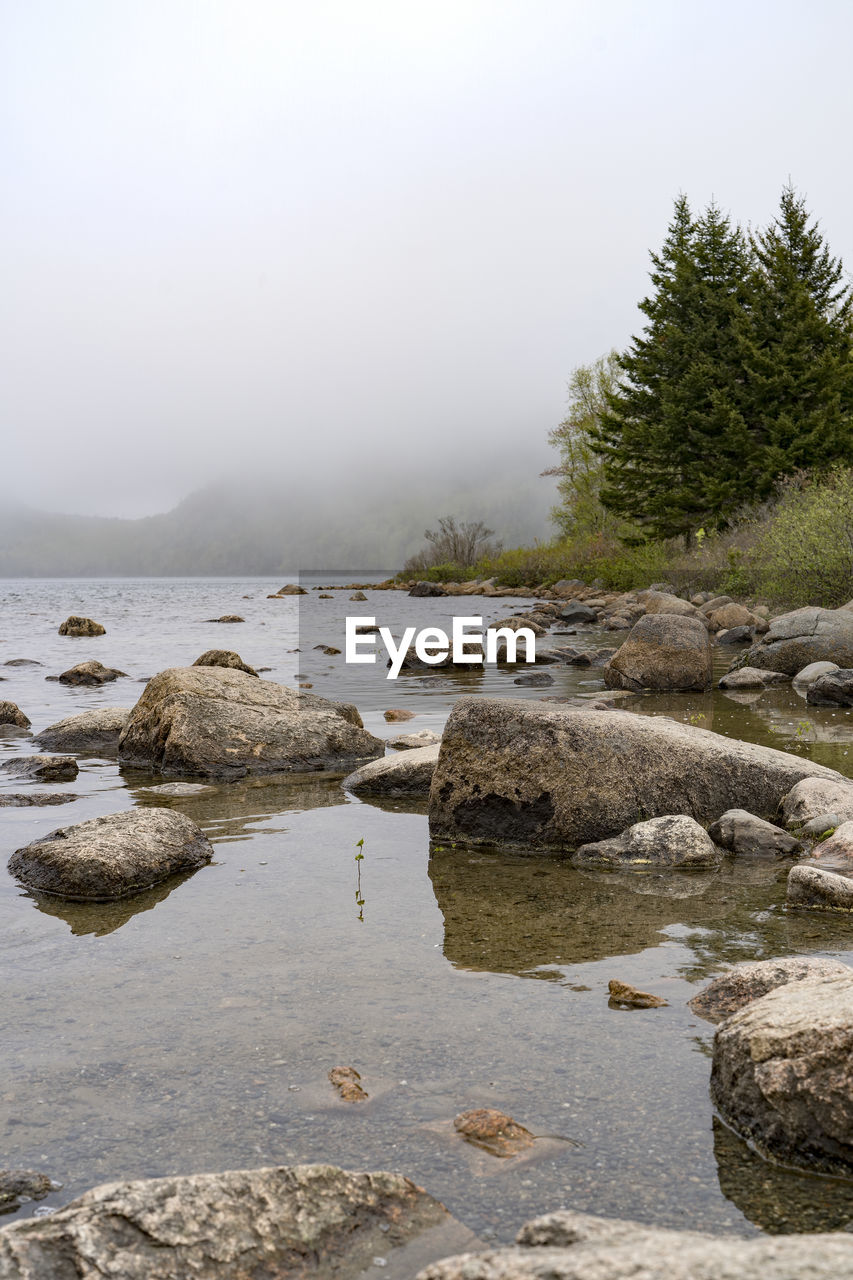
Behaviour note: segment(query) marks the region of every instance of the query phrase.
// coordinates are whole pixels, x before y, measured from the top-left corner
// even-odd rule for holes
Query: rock
[[[78,637],[93,637],[106,634],[105,627],[89,618],[76,615],[71,615],[59,626],[59,635]]]
[[[306,589],[299,585],[294,583],[289,583],[279,589],[279,591],[266,597],[272,599],[286,596],[301,595],[307,594]]]
[[[609,995],[609,1003],[612,1007],[627,1008],[647,1008],[664,1007],[669,1004],[666,1000],[653,994],[642,991],[632,985],[616,980],[611,980],[608,985]]]
[[[846,876],[808,863],[802,863],[793,867],[788,875],[786,899],[789,907],[853,911],[853,880]]]
[[[31,722],[15,703],[10,701],[2,700],[0,703],[0,725],[10,725],[25,729],[31,727]]]
[[[495,1156],[503,1158],[511,1157],[533,1145],[535,1138],[530,1132],[508,1115],[492,1108],[479,1108],[458,1114],[454,1120],[454,1129],[467,1142]]]
[[[409,710],[400,708],[391,708],[384,712],[384,719],[388,722],[402,722],[407,721],[415,717],[415,713]]]
[[[760,1236],[749,1238],[662,1229],[620,1219],[606,1219],[562,1209],[525,1225],[517,1235],[517,1245],[445,1258],[422,1269],[415,1280],[839,1280],[853,1270],[853,1237],[846,1231],[817,1234]]]
[[[665,592],[658,592],[650,591],[645,598],[645,611],[647,615],[656,615],[660,614],[698,619],[702,617],[699,610],[695,606],[675,595]]]
[[[3,665],[11,667],[39,666],[43,665],[38,660],[26,659],[19,658],[6,660]]]
[[[577,849],[571,860],[580,865],[595,865],[616,867],[639,864],[656,867],[714,867],[720,862],[720,856],[707,832],[691,817],[684,815],[665,815],[634,824],[617,837],[583,845]]]
[[[367,595],[362,591],[358,590],[349,597],[350,602],[367,602]],[[414,594],[411,591],[410,594]]]
[[[744,627],[748,630],[762,621],[760,618],[742,605],[733,602],[729,602],[705,613],[713,630],[721,631]]]
[[[604,671],[606,688],[649,689],[662,691],[689,690],[703,690],[710,687],[712,679],[712,657],[709,637],[705,624],[694,617],[681,617],[670,614],[655,614],[642,617],[635,625]]]
[[[320,651],[327,656],[333,656],[341,654],[341,650],[338,648],[324,644],[316,644],[313,649]]]
[[[823,869],[853,876],[853,821],[849,820],[838,825],[828,837],[815,846],[809,865],[816,865]]]
[[[813,662],[804,667],[793,676],[793,684],[798,687],[806,687],[822,676],[840,670],[835,662]]]
[[[814,705],[830,705],[849,706],[853,705],[853,669],[843,668],[835,671],[821,675],[809,684],[807,690],[807,702]]]
[[[710,1095],[725,1122],[767,1157],[819,1173],[853,1176],[853,970],[844,976],[808,979],[786,984],[748,1004],[719,1025],[714,1040]]]
[[[440,736],[429,730],[423,730],[417,733],[400,735],[390,740],[387,745],[397,750],[409,750],[429,746],[435,746],[440,744]]]
[[[810,664],[819,661],[832,662],[843,668],[853,667],[853,613],[808,606],[782,615],[772,620],[768,631],[748,652],[747,661],[751,666],[764,667],[794,675]]]
[[[365,1092],[360,1083],[361,1077],[355,1068],[346,1066],[332,1068],[328,1074],[329,1080],[337,1090],[342,1100],[349,1102],[367,1101],[369,1095]]]
[[[7,807],[45,807],[73,802],[80,798],[75,794],[66,792],[54,793],[44,793],[32,791],[18,793],[12,792],[0,792],[0,808]]]
[[[36,1171],[20,1169],[12,1170],[0,1170],[0,1205],[3,1211],[17,1208],[21,1199],[28,1200],[40,1200],[56,1187],[48,1176]]]
[[[180,782],[172,782],[148,787],[144,789],[143,795],[147,797],[151,795],[175,797],[186,797],[200,795],[213,789],[207,784]]]
[[[387,1173],[349,1173],[328,1165],[305,1165],[110,1183],[91,1190],[48,1217],[16,1221],[0,1231],[0,1275],[5,1280],[190,1280],[301,1280],[310,1275],[320,1280],[356,1280],[378,1257],[391,1262],[393,1275],[410,1275],[416,1266],[453,1248],[470,1247],[475,1238],[449,1215],[444,1207],[406,1177]],[[406,1266],[407,1245],[412,1252],[414,1266]]]
[[[120,677],[125,677],[126,673],[119,670],[106,667],[96,660],[90,660],[79,664],[61,673],[58,678],[60,683],[75,686],[99,686],[115,680]]]
[[[107,707],[96,709],[68,717],[48,727],[38,734],[35,740],[43,750],[65,752],[86,756],[101,756],[117,752],[119,737],[129,715],[129,709],[120,707]]]
[[[750,667],[743,667],[729,672],[719,680],[719,688],[736,690],[741,689],[760,689],[769,684],[773,684],[786,682],[790,678],[781,673],[773,673]],[[768,680],[769,676],[778,677],[777,679]]]
[[[690,1008],[700,1017],[717,1024],[748,1004],[780,986],[808,978],[820,979],[851,975],[850,968],[838,961],[811,956],[790,956],[782,958],[738,964],[732,969],[716,978],[688,1002]]]
[[[526,615],[513,615],[487,624],[489,629],[493,630],[506,629],[517,631],[525,628],[532,631],[535,637],[546,634],[547,628]]]
[[[318,599],[334,599],[333,594],[329,593],[322,592],[318,595]]]
[[[817,837],[832,831],[841,824],[841,819],[836,813],[827,813],[811,819],[802,825],[801,833],[806,836]]]
[[[753,638],[752,630],[748,627],[744,626],[739,626],[728,630],[719,632],[716,638],[717,644],[725,646],[750,643]]]
[[[22,757],[15,757],[3,760],[0,764],[1,769],[16,776],[36,779],[43,782],[62,782],[74,780],[78,775],[79,770],[76,760],[71,756],[34,755]]]
[[[577,600],[570,600],[560,611],[558,615],[562,621],[569,623],[594,623],[598,620],[596,612],[587,605]]]
[[[229,780],[247,775],[338,768],[384,754],[384,743],[365,731],[356,708],[249,676],[242,671],[216,667],[170,668],[151,679],[131,712],[119,741],[119,759],[122,764],[155,769],[166,775],[196,774]]]
[[[56,830],[16,851],[9,860],[8,869],[26,888],[79,901],[106,901],[130,896],[177,873],[194,869],[212,860],[212,847],[198,827],[184,815],[168,809],[145,807],[108,815]]]
[[[780,809],[787,828],[798,828],[811,819],[833,811],[842,822],[853,818],[853,781],[840,776],[834,777],[803,777],[782,798]]]
[[[760,816],[775,814],[780,800],[802,778],[816,777],[843,786],[842,776],[793,754],[737,740],[662,717],[640,716],[624,710],[603,711],[522,699],[462,698],[457,699],[444,730],[430,798],[430,830],[434,841],[455,840],[565,853],[584,844],[618,835],[641,818],[686,813],[702,823],[714,822],[722,812],[739,805]]]
[[[257,671],[243,661],[239,654],[233,651],[217,649],[212,649],[205,652],[194,661],[193,666],[210,667],[218,667],[239,670],[253,676],[257,676]]]
[[[218,618],[211,618],[206,620],[206,622],[213,623],[233,624],[246,622],[244,618],[238,615],[224,615]]]
[[[571,580],[560,580],[554,584],[552,590],[555,595],[560,598],[572,597],[573,593],[585,589],[586,585],[581,579],[573,579]]]
[[[529,687],[548,686],[553,684],[554,680],[553,676],[546,672],[533,672],[523,674],[514,678],[513,684],[524,687]]]
[[[732,809],[725,813],[709,827],[708,834],[713,841],[739,856],[770,856],[777,857],[794,856],[802,852],[803,847],[800,841],[778,827],[742,809]]]
[[[442,584],[436,582],[418,581],[412,587],[407,594],[411,597],[437,597],[446,596],[447,592],[445,588]]]
[[[718,596],[713,596],[706,600],[699,608],[700,612],[707,616],[726,605],[734,603],[731,597],[727,595],[722,595]]]
[[[390,797],[417,796],[428,796],[439,753],[439,745],[431,745],[404,751],[400,754],[371,761],[345,778],[342,784],[345,789],[357,795],[377,795]]]

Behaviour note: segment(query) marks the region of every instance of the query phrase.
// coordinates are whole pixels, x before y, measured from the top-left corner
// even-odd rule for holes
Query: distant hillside
[[[309,494],[300,482],[219,485],[196,491],[169,512],[139,519],[127,519],[55,514],[23,507],[0,511],[0,576],[170,576],[291,573],[303,569],[395,569],[423,545],[423,532],[443,515],[484,520],[507,545],[549,538],[548,511],[553,499],[553,484],[534,475],[517,479],[510,468],[463,482],[411,477],[333,485],[320,481]]]

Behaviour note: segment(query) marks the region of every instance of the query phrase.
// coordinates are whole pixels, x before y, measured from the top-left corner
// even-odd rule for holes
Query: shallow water
[[[59,1205],[98,1181],[308,1160],[401,1171],[415,1178],[481,1236],[508,1240],[525,1218],[561,1205],[668,1225],[748,1232],[828,1229],[853,1222],[853,1186],[770,1167],[713,1120],[708,1094],[712,1026],[694,1017],[685,1002],[711,975],[738,960],[794,953],[833,955],[853,963],[853,923],[783,910],[786,865],[727,863],[717,875],[621,875],[581,872],[558,860],[430,849],[424,806],[360,804],[327,775],[242,781],[181,799],[146,794],[160,778],[87,759],[76,782],[54,786],[80,798],[59,808],[0,809],[3,855],[57,826],[142,803],[168,804],[198,821],[216,846],[213,865],[120,904],[74,904],[28,895],[0,871],[0,951],[3,973],[0,1167],[39,1167],[64,1184],[42,1204]],[[355,701],[369,729],[384,736],[440,726],[462,691],[528,697],[593,694],[603,686],[596,669],[552,668],[553,687],[521,690],[507,671],[384,678],[384,667],[350,666],[313,648],[321,640],[343,649],[343,617],[356,612],[393,627],[448,624],[453,611],[501,618],[527,602],[475,598],[413,600],[399,593],[370,592],[368,604],[308,597],[267,600],[272,581],[0,582],[0,696],[20,703],[35,730],[92,705],[133,705],[144,679],[166,666],[187,664],[208,647],[230,647],[286,684],[298,673],[319,693]],[[791,749],[852,774],[850,713],[811,708],[788,686],[746,700],[722,694],[632,698],[632,709]],[[453,1115],[476,1106],[498,1106],[542,1137],[528,1160],[495,1160],[454,1138]],[[68,688],[44,679],[92,656],[129,674],[101,690]],[[608,1008],[607,983],[614,976],[666,996],[667,1008],[628,1012]],[[354,1064],[371,1099],[361,1107],[338,1102],[325,1076],[338,1064]],[[58,624],[73,611],[101,620],[108,635],[89,640],[58,637]],[[621,634],[580,629],[565,641],[579,647],[618,644]],[[0,757],[31,751],[28,736],[7,732],[0,742]],[[397,705],[417,713],[407,725],[386,725],[381,711]],[[236,611],[247,620],[230,626],[203,621]],[[355,842],[364,838],[359,912]],[[41,667],[4,667],[14,657],[39,660]]]

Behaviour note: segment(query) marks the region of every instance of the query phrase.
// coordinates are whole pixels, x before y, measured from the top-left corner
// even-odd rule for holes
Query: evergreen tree
[[[766,230],[751,238],[754,261],[751,308],[740,318],[739,337],[745,380],[744,410],[763,451],[763,468],[756,496],[766,496],[778,476],[800,469],[823,468],[834,462],[853,463],[853,299],[850,288],[844,284],[841,260],[832,258],[816,223],[811,221],[803,200],[790,185],[783,188],[778,216]]]

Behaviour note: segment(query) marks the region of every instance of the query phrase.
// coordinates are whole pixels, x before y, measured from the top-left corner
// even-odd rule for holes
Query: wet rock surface
[[[829,1174],[853,1177],[853,970],[844,976],[806,979],[785,984],[748,1004],[719,1025],[714,1041],[710,1094],[723,1119],[767,1156],[787,1164]]]
[[[742,809],[734,809],[728,811],[709,827],[708,834],[714,842],[738,856],[763,856],[772,857],[795,856],[803,851],[803,843],[784,830]]]
[[[439,753],[439,744],[407,750],[399,754],[372,761],[357,770],[344,779],[343,787],[356,795],[372,795],[392,797],[419,796],[428,796]]]
[[[356,1069],[350,1066],[332,1068],[328,1074],[329,1081],[334,1086],[342,1100],[348,1102],[357,1102],[366,1101],[369,1096],[361,1085],[361,1075]]]
[[[0,700],[0,725],[8,725],[26,729],[31,726],[31,722],[15,703],[7,700]]]
[[[851,976],[851,969],[839,961],[809,956],[790,956],[776,959],[743,963],[716,978],[688,1002],[694,1013],[710,1022],[718,1023],[753,1001],[785,984],[811,978],[827,978]]]
[[[78,777],[79,769],[76,761],[72,756],[58,755],[34,755],[22,757],[14,757],[0,762],[0,770],[17,777],[31,778],[43,782],[60,782],[71,781]]]
[[[792,907],[823,910],[853,911],[853,880],[844,875],[807,863],[792,867],[787,880],[787,904]]]
[[[67,752],[84,756],[111,755],[117,753],[119,737],[129,715],[129,709],[125,707],[106,707],[95,709],[67,717],[47,727],[38,734],[35,740],[40,747],[48,751]]]
[[[494,1108],[478,1108],[458,1114],[454,1120],[454,1130],[467,1142],[499,1158],[509,1158],[532,1146],[535,1140],[534,1135],[508,1115]]]
[[[89,618],[77,615],[71,615],[59,626],[59,634],[64,636],[79,637],[93,637],[106,634],[105,628],[100,624]]]
[[[257,671],[246,663],[242,659],[236,652],[219,649],[212,649],[206,651],[197,658],[192,665],[206,667],[219,667],[239,670],[253,676],[257,676]]]
[[[635,824],[616,838],[580,846],[572,857],[577,865],[618,866],[636,864],[671,867],[713,867],[719,862],[720,856],[712,840],[702,826],[693,819],[684,815],[666,815]]]
[[[48,807],[68,803],[80,798],[76,795],[68,792],[48,793],[31,791],[27,792],[0,792],[0,808],[7,807],[13,808],[20,807]]]
[[[52,1181],[45,1173],[24,1169],[12,1169],[8,1170],[0,1170],[0,1211],[15,1207],[23,1200],[38,1200],[43,1198],[55,1187]]]
[[[119,741],[119,759],[123,764],[153,768],[166,775],[195,774],[226,779],[282,771],[311,771],[344,766],[384,754],[384,742],[365,731],[355,708],[222,667],[170,668],[151,679],[129,717]]]
[[[27,889],[81,901],[105,901],[135,894],[175,874],[198,868],[212,859],[212,847],[197,825],[182,814],[162,808],[144,807],[93,819],[68,827],[60,828],[16,851],[9,860],[8,869]]]
[[[688,815],[700,823],[709,822],[737,804],[761,816],[775,814],[781,798],[803,777],[820,777],[841,786],[841,776],[792,754],[737,740],[662,718],[520,700],[461,697],[457,700],[444,731],[430,797],[430,829],[433,840],[452,839],[532,850],[570,852],[582,845],[617,836],[644,816]]]
[[[610,1006],[618,1008],[641,1009],[663,1007],[668,1006],[668,1001],[661,997],[641,990],[620,980],[615,979],[609,981],[608,986]]]
[[[60,683],[74,686],[85,686],[96,687],[126,676],[125,672],[107,667],[95,660],[89,660],[66,670],[59,675],[58,679]]]
[[[378,1255],[385,1259],[422,1241],[422,1247],[412,1249],[411,1272],[471,1234],[454,1221],[443,1206],[405,1177],[387,1173],[349,1173],[327,1165],[305,1165],[112,1183],[95,1188],[47,1218],[20,1221],[0,1230],[0,1277],[6,1280],[185,1280],[192,1275],[212,1280],[284,1280],[310,1275],[354,1280]]]
[[[807,702],[813,705],[853,706],[853,669],[843,668],[820,676],[808,685],[807,692]]]

